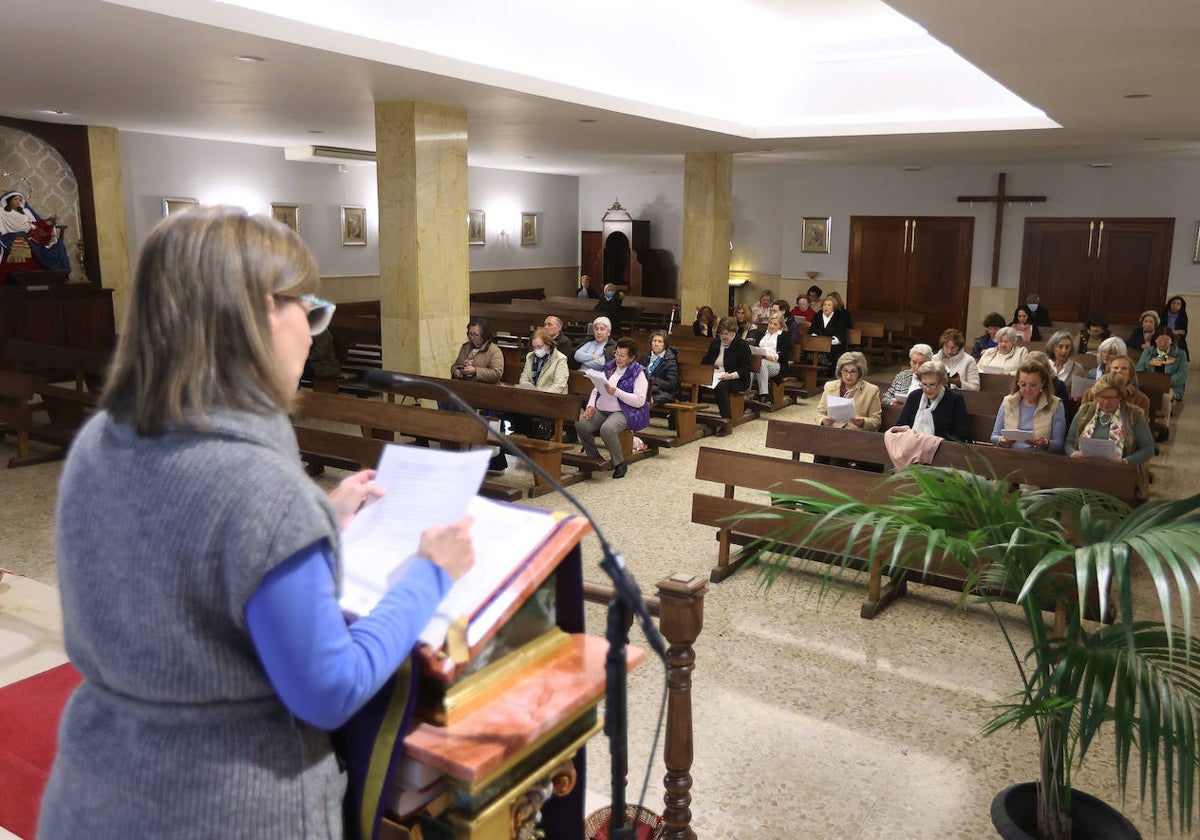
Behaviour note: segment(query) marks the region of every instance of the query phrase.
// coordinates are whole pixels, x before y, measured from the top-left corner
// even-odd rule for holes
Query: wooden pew
[[[682,446],[706,436],[706,430],[697,424],[697,415],[703,404],[681,400],[676,400],[667,403],[651,404],[650,412],[652,417],[667,417],[675,431],[674,435],[663,434],[658,427],[647,427],[635,433],[643,441],[654,446],[671,448]],[[569,391],[582,397],[585,406],[593,388],[591,383],[581,371],[575,370],[570,372]],[[630,445],[624,452],[627,456],[632,453],[632,437],[634,433],[629,433]]]
[[[1014,377],[1008,374],[997,374],[980,372],[981,391],[988,392],[998,392],[1006,395],[1012,392],[1013,389]]]
[[[702,412],[697,414],[697,420],[713,428],[717,436],[724,436],[731,433],[733,427],[758,418],[757,411],[746,409],[745,392],[730,391],[730,418],[723,418],[716,412]],[[703,391],[708,391],[709,396],[714,392],[708,387],[713,380],[714,368],[710,365],[704,365],[692,362],[686,362],[681,358],[678,365],[679,371],[680,389],[688,395],[688,402],[700,404]]]
[[[668,437],[656,434],[648,427],[635,433],[627,429],[621,431],[618,436],[624,461],[630,463],[655,455],[659,446],[676,446],[681,444]],[[582,408],[586,406],[595,387],[582,371],[575,370],[570,373],[568,392],[580,398]],[[588,474],[606,465],[609,461],[593,459],[581,452],[566,452],[563,457],[564,463]],[[687,427],[689,435],[696,434],[695,421],[695,409],[700,407],[679,403],[676,415]],[[640,451],[634,451],[634,435],[640,438],[647,448]]]
[[[784,389],[789,393],[800,398],[805,398],[818,393],[821,380],[828,378],[828,369],[819,364],[820,354],[828,355],[832,353],[831,337],[803,335],[798,345],[794,348],[793,359],[790,364],[789,373],[799,379],[801,383],[791,382]]]
[[[11,434],[16,435],[17,453],[8,460],[8,469],[56,460],[63,457],[64,451],[60,446],[48,450],[35,450],[31,443],[33,439],[35,407],[33,403],[36,381],[32,376],[12,370],[0,370],[0,437]]]
[[[539,440],[520,435],[509,435],[510,441],[521,448],[541,469],[564,485],[588,478],[600,466],[590,460],[565,455],[573,448],[563,440],[564,423],[574,422],[580,415],[583,398],[576,394],[562,395],[499,385],[406,374],[418,383],[399,385],[387,390],[391,393],[432,400],[445,399],[438,392],[422,383],[436,384],[451,390],[474,408],[498,413],[545,417],[555,425],[551,440]],[[530,495],[536,496],[551,492],[552,488],[535,474],[535,483]],[[566,476],[561,472],[564,463],[578,467],[579,475]],[[657,454],[657,449],[653,448],[637,454],[634,460]]]
[[[995,420],[995,414],[976,414],[968,411],[968,434],[970,440],[981,444],[988,444]],[[884,431],[896,425],[905,404],[898,402],[883,407],[880,431]]]
[[[71,381],[76,390],[98,392],[105,376],[110,362],[111,354],[106,352],[32,342],[19,339],[9,339],[4,345],[4,356],[15,364],[17,369],[46,381],[55,382]]]
[[[801,497],[829,498],[825,492],[799,482],[814,481],[868,504],[883,502],[904,484],[885,484],[879,475],[841,467],[701,447],[695,477],[722,484],[722,496],[693,493],[692,522],[717,528],[718,562],[709,575],[714,584],[737,571],[764,540],[776,540],[781,552],[819,562],[842,562],[850,569],[868,572],[867,595],[859,611],[862,618],[870,619],[906,591],[908,580],[962,592],[969,576],[961,563],[941,556],[934,557],[927,571],[921,559],[902,558],[889,575],[885,570],[885,560],[868,561],[870,534],[855,541],[850,558],[838,560],[847,540],[845,535],[812,536],[812,517],[779,505],[769,494],[783,494]],[[844,437],[863,434],[840,429],[830,429]],[[737,488],[758,492],[737,499]],[[750,547],[731,557],[732,545]],[[991,593],[996,596],[1013,599],[1017,593]],[[1098,610],[1094,605],[1090,616],[1098,617]],[[890,581],[882,582],[886,573]]]
[[[47,423],[32,426],[26,430],[31,439],[54,446],[51,451],[22,461],[19,465],[53,460],[63,457],[75,434],[84,421],[98,407],[100,390],[110,362],[110,353],[104,352],[11,339],[5,344],[5,355],[17,365],[18,370],[34,378],[33,391],[38,401],[34,410],[46,411]]]
[[[1136,504],[1137,466],[1124,463],[1099,461],[1094,459],[1073,459],[1060,455],[943,441],[931,463],[935,466],[948,467],[1006,479],[1012,484],[1039,487],[1077,487],[1105,492],[1131,505]],[[767,430],[766,447],[790,451],[794,460],[799,460],[802,454],[821,455],[891,468],[882,434],[871,433],[770,419]]]
[[[488,445],[488,435],[485,429],[466,415],[401,405],[380,400],[362,399],[354,396],[301,391],[297,400],[296,418],[348,424],[362,428],[359,435],[308,426],[293,422],[302,458],[309,464],[356,470],[374,467],[378,462],[383,447],[400,435],[439,442],[443,448],[465,450]],[[515,502],[523,495],[519,490],[493,481],[483,481],[480,494]]]

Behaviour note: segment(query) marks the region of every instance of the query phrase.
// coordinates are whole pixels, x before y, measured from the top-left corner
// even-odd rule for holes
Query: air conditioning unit
[[[284,146],[284,155],[286,160],[292,161],[350,165],[373,165],[376,161],[376,155],[373,151],[327,146],[300,145],[292,146]]]

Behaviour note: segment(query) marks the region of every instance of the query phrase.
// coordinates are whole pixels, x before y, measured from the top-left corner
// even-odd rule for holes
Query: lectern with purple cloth
[[[338,735],[350,776],[349,807],[356,840],[393,840],[397,838],[510,838],[539,814],[547,837],[583,837],[584,744],[602,728],[596,709],[604,694],[606,641],[584,634],[582,576],[579,541],[590,529],[583,518],[567,516],[483,610],[499,616],[483,634],[452,633],[443,650],[420,649],[411,662]],[[631,647],[627,667],[633,668],[645,655]],[[430,792],[423,808],[418,787]],[[400,793],[406,783],[415,789]]]

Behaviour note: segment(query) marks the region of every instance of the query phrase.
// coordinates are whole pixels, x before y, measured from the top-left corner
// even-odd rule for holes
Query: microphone
[[[504,451],[515,456],[538,476],[566,498],[589,522],[600,543],[605,558],[598,564],[611,580],[622,606],[636,618],[650,647],[665,663],[667,654],[667,648],[643,601],[639,586],[629,573],[623,556],[613,548],[588,510],[557,480],[548,474],[522,450],[503,435],[497,435],[476,410],[457,394],[434,379],[379,369],[366,371],[364,382],[372,388],[386,391],[404,387],[417,386],[432,390],[444,397],[482,426]]]

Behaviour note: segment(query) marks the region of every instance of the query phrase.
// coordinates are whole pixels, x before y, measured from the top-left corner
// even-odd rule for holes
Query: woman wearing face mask
[[[604,316],[599,316],[592,323],[592,340],[584,343],[575,351],[575,359],[581,370],[591,370],[602,371],[608,361],[612,359],[616,349],[616,343],[611,337],[612,326],[610,320]]]
[[[752,355],[748,344],[743,340],[736,337],[736,324],[732,318],[725,317],[718,323],[718,337],[711,342],[701,364],[714,366],[719,374],[719,378],[714,389],[720,416],[727,419],[731,417],[730,393],[746,391],[751,382],[751,363]]]
[[[517,387],[533,389],[549,393],[566,394],[568,390],[569,366],[567,359],[555,346],[554,340],[545,328],[537,328],[532,334],[530,341],[531,350],[526,356]],[[550,439],[554,424],[545,418],[525,415],[509,415],[508,419],[514,432],[542,439]]]
[[[594,308],[595,311],[607,317],[610,321],[612,332],[616,334],[620,333],[619,323],[622,297],[614,285],[610,283],[604,286],[601,296]]]
[[[977,363],[974,357],[964,351],[965,345],[965,338],[962,332],[953,328],[944,331],[939,339],[940,350],[934,355],[932,360],[942,363],[947,373],[948,383],[951,388],[969,391],[977,391],[981,388]]]

